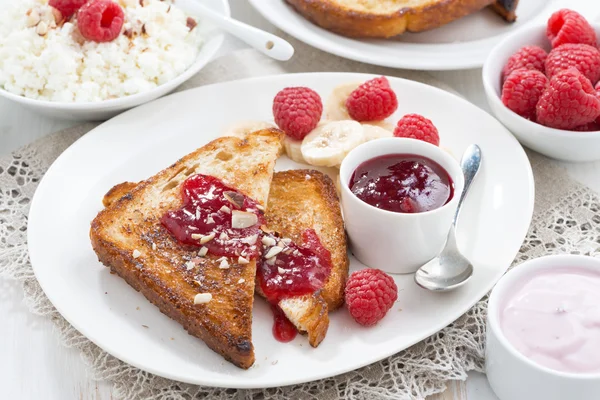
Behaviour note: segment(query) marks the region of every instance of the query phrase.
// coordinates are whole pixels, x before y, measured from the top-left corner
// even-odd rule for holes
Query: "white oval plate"
[[[418,33],[407,33],[391,39],[353,39],[330,32],[313,24],[299,14],[283,0],[249,0],[256,10],[277,27],[298,39],[318,49],[346,58],[371,64],[390,67],[424,70],[443,70],[464,69],[481,67],[492,48],[508,34],[535,19],[540,20],[548,17],[552,11],[564,6],[578,10],[594,8],[589,0],[521,0],[517,9],[518,21],[512,24],[506,22],[490,8],[473,14],[434,30]]]
[[[157,375],[185,382],[219,387],[256,388],[288,385],[332,376],[375,362],[400,351],[435,333],[459,317],[487,293],[512,262],[528,229],[533,210],[534,188],[531,167],[521,146],[503,126],[488,114],[459,97],[426,85],[391,77],[391,85],[399,95],[399,108],[393,119],[410,112],[421,113],[431,118],[441,132],[442,145],[458,157],[470,143],[479,143],[483,152],[483,167],[469,195],[459,222],[458,243],[476,267],[472,280],[460,290],[443,294],[427,292],[414,285],[412,275],[395,276],[400,291],[398,303],[379,324],[371,328],[362,328],[353,321],[345,309],[332,313],[328,335],[317,349],[312,349],[301,335],[288,344],[278,343],[271,334],[272,316],[266,303],[258,298],[255,303],[253,327],[256,363],[252,369],[244,371],[223,360],[200,340],[188,335],[181,326],[162,314],[141,295],[99,263],[89,241],[90,222],[102,207],[101,198],[116,183],[145,179],[217,136],[232,122],[251,119],[271,120],[272,99],[277,92],[286,86],[309,86],[326,98],[336,85],[370,79],[368,74],[317,73],[266,77],[212,85],[172,95],[127,112],[100,126],[77,141],[58,158],[45,175],[34,197],[29,218],[29,251],[35,274],[46,294],[61,314],[77,329],[100,347],[121,360]],[[278,169],[294,166],[284,156],[279,163]],[[363,267],[353,258],[351,270]]]

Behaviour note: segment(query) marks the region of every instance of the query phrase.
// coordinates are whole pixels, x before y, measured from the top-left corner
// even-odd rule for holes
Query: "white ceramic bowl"
[[[489,105],[495,115],[516,137],[523,145],[552,158],[568,161],[581,162],[600,160],[600,132],[575,132],[549,128],[525,119],[504,106],[501,100],[501,75],[503,68],[510,56],[522,47],[528,45],[537,45],[550,51],[550,45],[546,36],[546,24],[528,26],[517,31],[506,38],[491,51],[483,67],[483,83]],[[595,23],[594,27],[600,38],[600,25]]]
[[[341,199],[346,227],[353,253],[362,263],[371,268],[377,268],[392,273],[412,273],[439,253],[445,243],[464,185],[464,177],[459,163],[445,151],[438,147],[420,140],[399,138],[382,138],[365,143],[357,147],[346,156],[340,167]],[[454,196],[449,202],[440,208],[425,212],[412,214],[398,213],[379,209],[361,200],[352,193],[348,184],[353,173],[360,164],[373,158],[391,154],[406,154],[423,156],[437,163],[446,170],[454,184]]]
[[[491,294],[488,307],[486,357],[486,371],[488,379],[492,388],[500,400],[531,400],[535,399],[552,400],[574,399],[579,400],[597,400],[600,395],[600,374],[575,374],[559,372],[537,364],[525,357],[510,343],[502,332],[499,320],[499,315],[503,302],[519,282],[524,278],[537,271],[550,269],[558,267],[575,267],[600,272],[600,259],[592,257],[576,255],[558,255],[542,257],[525,262],[507,273],[497,284]]]
[[[32,99],[17,95],[0,88],[0,96],[18,103],[38,113],[51,117],[72,120],[106,120],[124,111],[156,99],[170,93],[201,70],[214,56],[222,45],[224,38],[224,34],[213,27],[206,21],[201,21],[197,28],[202,30],[205,40],[194,63],[182,74],[170,81],[151,90],[133,95],[120,98],[97,102],[75,103],[56,102]],[[221,14],[230,16],[230,9],[228,0],[203,0],[203,5]],[[199,0],[178,0],[176,5],[187,11],[186,4]]]

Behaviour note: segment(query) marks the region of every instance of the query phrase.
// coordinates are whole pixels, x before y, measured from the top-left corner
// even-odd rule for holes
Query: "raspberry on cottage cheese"
[[[0,13],[0,88],[12,93],[34,99],[62,102],[95,102],[127,96],[147,91],[174,79],[191,66],[197,57],[202,41],[200,30],[188,21],[190,17],[169,0],[115,0],[123,9],[125,21],[120,35],[110,42],[99,43],[85,39],[78,30],[76,16],[64,21],[47,0],[18,0]]]

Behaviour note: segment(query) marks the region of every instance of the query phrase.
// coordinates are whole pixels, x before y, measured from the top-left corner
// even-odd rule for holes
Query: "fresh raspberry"
[[[541,96],[536,108],[537,114],[537,122],[552,128],[570,130],[589,123],[593,121],[600,116],[600,99],[589,80],[576,69],[572,68],[567,70],[561,71],[551,78],[546,90]]]
[[[360,325],[367,326],[372,326],[382,319],[391,308],[397,299],[397,295],[398,290],[393,278],[381,270],[375,269],[362,269],[351,274],[347,282],[345,290],[345,301],[351,315]]]
[[[548,53],[540,47],[536,46],[525,46],[512,55],[509,59],[503,70],[502,82],[514,71],[518,69],[538,70],[543,73],[545,72],[545,61]]]
[[[88,0],[49,0],[48,4],[61,12],[63,18],[68,19],[80,9],[83,5],[87,3]]]
[[[550,78],[560,71],[573,67],[577,69],[594,84],[600,80],[600,51],[595,47],[583,44],[565,44],[552,50],[548,56],[545,63],[547,76]]]
[[[300,141],[317,126],[322,115],[323,107],[321,99],[318,93],[309,88],[303,87],[289,87],[282,90],[275,96],[273,104],[273,113],[276,124],[289,136]]]
[[[596,121],[588,124],[577,127],[573,129],[574,131],[585,132],[593,132],[600,131],[600,124]]]
[[[566,9],[561,9],[553,14],[548,21],[546,34],[551,43],[552,47],[555,48],[568,43],[572,43],[587,44],[592,46],[596,46],[597,40],[595,31],[584,17],[580,14],[572,10]]]
[[[346,107],[351,118],[359,122],[370,121],[377,121],[385,119],[394,113],[398,107],[398,101],[395,93],[390,86],[388,79],[382,76],[368,81],[361,85],[351,93],[346,101]]]
[[[504,83],[502,90],[502,101],[505,106],[516,113],[528,119],[534,119],[536,112],[536,106],[548,83],[548,79],[541,71],[533,70],[519,69],[510,74]]]
[[[81,34],[85,39],[97,42],[109,42],[115,39],[120,35],[124,20],[124,12],[120,5],[109,0],[92,0],[83,5],[79,10],[77,20],[77,25]]]
[[[432,121],[419,114],[407,114],[399,120],[393,134],[396,137],[407,138],[411,138],[425,141],[438,146],[440,141],[438,130],[432,122]]]

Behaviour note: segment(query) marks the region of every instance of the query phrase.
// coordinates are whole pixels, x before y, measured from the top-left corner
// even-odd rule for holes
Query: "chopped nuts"
[[[278,267],[278,273],[281,274],[285,274],[287,271],[284,269],[280,267]]]
[[[245,282],[245,279],[243,278],[241,278],[238,280],[238,284],[241,284]]]
[[[265,209],[262,205],[258,204],[257,203],[256,208],[260,211],[264,211]]]
[[[207,243],[213,239],[214,239],[215,235],[215,233],[213,232],[208,235],[204,236],[200,239],[200,244],[204,244]]]
[[[284,238],[280,240],[287,246],[291,244],[292,240],[289,238]]]
[[[135,260],[136,259],[141,256],[142,253],[139,250],[135,249],[134,251],[133,249],[132,256]]]
[[[282,248],[278,246],[274,246],[272,247],[271,247],[264,257],[268,260],[274,257],[283,251],[283,248]]]
[[[214,224],[215,221],[214,220],[212,216],[213,215],[208,215],[206,219],[206,224]]]
[[[64,22],[64,18],[62,12],[57,9],[53,7],[51,9],[53,15],[54,21],[56,25],[60,25]]]
[[[223,258],[220,263],[219,268],[222,269],[229,269],[229,263],[226,258],[223,257]]]
[[[221,212],[227,213],[231,213],[231,209],[230,208],[226,206],[222,206],[220,209]]]
[[[208,252],[208,248],[204,246],[199,250],[198,255],[198,256],[203,257],[205,257],[206,256]]]
[[[276,244],[276,243],[275,239],[272,238],[267,236],[263,236],[262,241],[262,243],[266,246],[275,246]]]
[[[157,247],[156,243],[152,243],[152,250],[156,250],[157,248]]]
[[[205,235],[193,233],[192,232],[191,237],[192,239],[196,240],[200,240]]]
[[[232,228],[237,229],[242,229],[250,227],[258,223],[258,218],[256,214],[249,212],[242,211],[236,210],[232,210]]]
[[[258,238],[258,234],[257,234],[247,237],[240,240],[241,242],[246,244],[253,245],[257,242]]]
[[[49,28],[47,23],[42,21],[38,23],[36,29],[36,33],[41,36],[43,36],[47,34]]]
[[[238,259],[238,264],[249,264],[249,260],[241,256],[239,256]]]
[[[186,269],[189,270],[193,269],[197,266],[196,265],[193,261],[189,261],[185,263]]]
[[[231,191],[227,191],[223,193],[224,196],[227,200],[238,208],[242,208],[244,203],[244,196],[241,194],[237,192]]]
[[[203,304],[207,303],[212,300],[212,294],[208,293],[198,293],[200,294],[196,294],[194,298],[194,303],[195,305],[199,304]]]
[[[219,237],[220,240],[228,240],[229,238],[229,237],[226,232],[221,232],[220,236]]]

